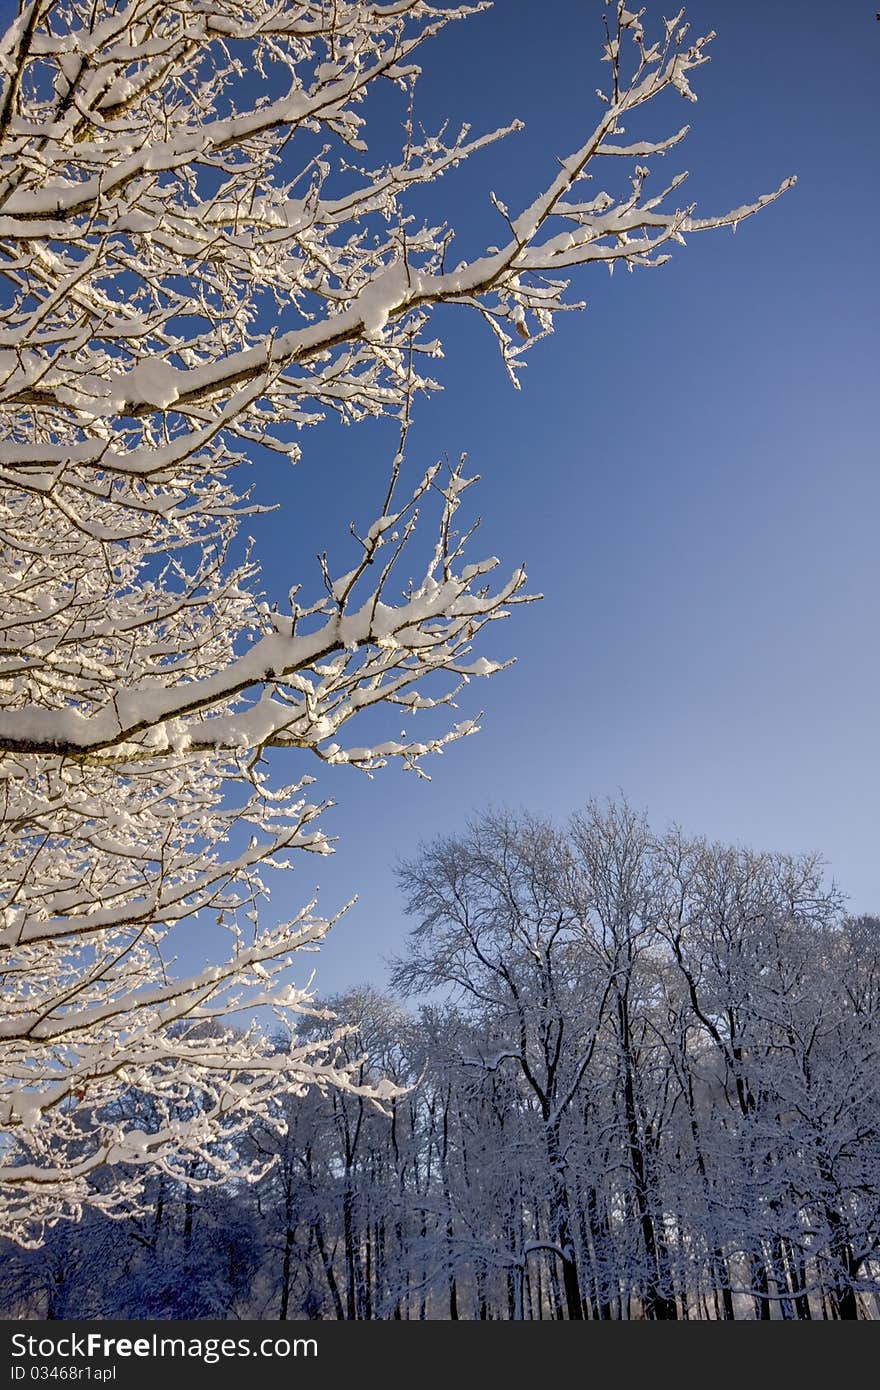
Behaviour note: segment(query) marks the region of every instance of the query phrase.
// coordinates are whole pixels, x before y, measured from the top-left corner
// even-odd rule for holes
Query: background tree
[[[564,1319],[572,1316],[564,1265],[573,1265],[582,1318],[852,1320],[880,1313],[880,1095],[877,1082],[878,918],[847,918],[816,857],[759,852],[650,828],[644,817],[622,804],[586,807],[565,827],[522,813],[487,813],[461,835],[430,844],[404,873],[417,902],[411,948],[398,974],[419,1006],[413,1015],[367,986],[327,1001],[334,1018],[307,1019],[302,1042],[347,1027],[341,1046],[356,1089],[283,1097],[285,1126],[257,1121],[236,1142],[232,1173],[265,1172],[255,1181],[204,1182],[200,1165],[183,1180],[161,1173],[146,1178],[150,1211],[118,1224],[94,1209],[49,1231],[43,1249],[0,1248],[0,1311],[5,1316],[121,1316],[382,1319]],[[151,1097],[128,1088],[115,1101],[146,1132],[162,1118]],[[382,1077],[398,1087],[381,1112],[361,1092]],[[558,1152],[548,1144],[547,1095],[556,1104]]]

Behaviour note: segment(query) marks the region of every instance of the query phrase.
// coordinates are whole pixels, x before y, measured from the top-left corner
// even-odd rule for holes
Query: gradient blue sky
[[[660,827],[675,819],[690,831],[776,850],[821,850],[856,911],[877,909],[880,625],[876,436],[879,25],[870,4],[811,0],[698,0],[687,8],[695,31],[718,30],[711,61],[695,75],[700,104],[657,107],[655,133],[690,120],[693,132],[658,172],[692,171],[686,194],[705,213],[739,205],[796,172],[798,187],[740,230],[696,236],[660,271],[582,274],[577,286],[588,313],[565,316],[555,337],[535,348],[520,394],[513,391],[481,323],[451,310],[439,321],[447,346],[442,395],[420,405],[411,453],[417,464],[465,449],[481,475],[482,553],[498,553],[508,568],[524,557],[544,600],[491,631],[490,654],[519,656],[513,671],[473,686],[462,713],[485,707],[483,732],[429,764],[430,784],[391,768],[370,780],[346,770],[321,775],[320,790],[339,799],[325,826],[341,839],[334,861],[311,861],[275,887],[275,910],[296,905],[319,877],[325,911],[357,891],[361,900],[314,961],[322,992],[385,978],[384,958],[405,947],[406,925],[394,880],[393,861],[492,801],[565,816],[589,797],[623,793]],[[594,90],[600,83],[601,6],[572,0],[501,0],[494,10],[449,30],[425,55],[416,113],[429,126],[446,114],[484,128],[520,115],[527,128],[440,185],[447,216],[462,231],[462,254],[498,237],[485,194],[491,187],[514,208],[529,201],[553,156],[571,153],[595,111]],[[286,592],[291,541],[308,553],[330,542],[351,516],[366,517],[387,455],[387,435],[371,425],[356,431],[321,429],[304,436],[305,459],[282,488],[286,510],[257,528],[269,589]]]

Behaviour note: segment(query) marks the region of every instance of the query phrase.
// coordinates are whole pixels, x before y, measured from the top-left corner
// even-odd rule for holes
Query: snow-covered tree
[[[877,1078],[880,919],[845,917],[816,857],[763,853],[670,832],[658,835],[626,804],[590,805],[565,828],[523,813],[493,813],[473,822],[467,834],[429,844],[403,872],[416,922],[396,979],[421,999],[414,1016],[366,986],[325,1001],[334,1017],[305,1020],[299,1036],[328,1039],[340,1022],[350,1029],[342,1045],[360,1083],[390,1078],[399,1087],[382,1112],[358,1092],[329,1087],[281,1098],[287,1129],[257,1119],[237,1142],[236,1173],[274,1162],[254,1184],[237,1178],[199,1190],[200,1164],[181,1182],[162,1171],[147,1178],[147,1209],[120,1225],[89,1209],[80,1224],[58,1223],[37,1251],[0,1243],[0,1316],[131,1316],[377,1319],[857,1319],[880,1313],[880,1089]],[[129,1087],[114,1104],[149,1132],[160,1114],[153,1099]]]
[[[349,720],[380,704],[415,713],[449,704],[460,683],[500,668],[471,649],[482,629],[524,598],[522,570],[492,586],[493,560],[468,559],[455,516],[470,480],[460,466],[410,473],[405,448],[414,397],[431,389],[433,306],[471,305],[492,329],[514,381],[522,354],[551,329],[575,266],[656,267],[687,232],[737,223],[779,194],[708,220],[675,203],[682,177],[654,191],[645,161],[672,149],[685,134],[627,142],[628,115],[671,88],[692,100],[689,75],[706,60],[706,39],[690,40],[679,16],[647,36],[640,17],[619,4],[605,46],[607,90],[567,158],[548,157],[547,179],[527,208],[510,211],[496,198],[501,244],[456,265],[446,220],[419,221],[408,210],[409,191],[435,180],[518,125],[482,134],[421,131],[411,109],[424,42],[481,6],[348,0],[27,0],[0,42],[0,489],[2,580],[0,675],[0,804],[3,822],[0,1059],[0,1229],[23,1240],[87,1202],[117,1213],[135,1207],[145,1172],[205,1182],[241,1153],[235,1136],[256,1118],[270,1119],[281,1091],[351,1086],[357,1070],[319,1033],[279,1051],[246,1021],[256,1007],[308,1011],[309,995],[290,984],[290,958],[328,930],[311,905],[281,925],[258,919],[268,869],[289,865],[293,851],[326,852],[308,772],[291,757],[285,785],[270,779],[266,750],[289,749],[371,770],[396,757],[408,766],[475,729],[474,720],[359,746],[344,739]],[[265,603],[238,527],[251,506],[236,465],[298,458],[302,430],[333,412],[352,424],[372,415],[399,420],[401,437],[378,494],[376,516],[353,528],[351,568],[337,575],[323,561],[309,597],[292,575],[283,601]],[[168,933],[212,914],[231,935],[230,952],[183,976],[170,963]],[[401,89],[402,149],[391,161],[369,158],[369,91],[384,81]],[[436,539],[421,568],[411,542],[420,514],[435,509]],[[115,1102],[126,1086],[145,1099],[148,1128]],[[95,1177],[115,1164],[117,1182]]]

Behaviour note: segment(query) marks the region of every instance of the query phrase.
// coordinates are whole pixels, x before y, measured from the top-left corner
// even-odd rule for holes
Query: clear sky
[[[796,173],[798,187],[739,230],[695,236],[664,269],[609,276],[598,266],[575,283],[589,311],[565,316],[555,337],[537,346],[516,394],[480,321],[450,309],[438,322],[446,343],[442,395],[420,403],[411,451],[415,466],[465,448],[480,474],[481,553],[497,553],[508,570],[523,558],[545,599],[490,631],[489,655],[519,657],[514,670],[470,688],[461,713],[486,709],[482,732],[429,763],[430,784],[391,767],[371,780],[345,769],[321,774],[319,790],[339,800],[324,825],[341,839],[334,861],[310,861],[275,887],[275,909],[296,906],[319,878],[326,912],[357,891],[361,900],[315,960],[322,992],[384,978],[386,956],[404,948],[406,926],[393,874],[394,860],[492,801],[565,816],[589,797],[623,793],[660,827],[675,819],[688,830],[761,848],[822,851],[856,911],[878,909],[878,692],[880,688],[880,474],[877,467],[877,155],[880,25],[866,2],[699,0],[687,7],[694,31],[717,30],[711,61],[694,75],[700,103],[657,107],[655,134],[690,120],[693,132],[661,171],[691,170],[685,195],[705,213],[739,205]],[[514,208],[530,201],[553,158],[572,152],[595,113],[594,88],[602,82],[600,6],[575,0],[500,0],[494,10],[447,31],[425,54],[416,112],[428,126],[446,115],[486,128],[522,116],[527,128],[439,185],[447,217],[462,232],[460,255],[500,236],[485,197],[490,187]],[[260,480],[260,495],[283,494],[286,510],[256,528],[270,591],[286,594],[292,550],[309,556],[369,512],[391,438],[379,427],[312,430],[303,437],[304,460],[287,479]]]

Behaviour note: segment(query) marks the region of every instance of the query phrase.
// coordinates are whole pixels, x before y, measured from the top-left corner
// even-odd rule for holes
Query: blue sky
[[[555,338],[538,346],[516,394],[479,322],[451,310],[437,320],[446,342],[442,395],[420,404],[410,452],[415,464],[465,449],[480,474],[481,553],[497,553],[508,569],[524,557],[543,600],[491,631],[490,655],[518,655],[514,670],[473,686],[461,712],[486,709],[482,732],[429,764],[430,784],[391,768],[370,780],[344,769],[320,775],[320,790],[339,802],[324,823],[340,840],[334,861],[311,861],[276,885],[274,908],[294,907],[320,879],[325,911],[357,891],[361,900],[314,960],[321,990],[384,978],[384,958],[405,947],[406,925],[394,879],[394,860],[489,803],[522,805],[564,817],[588,798],[624,793],[661,827],[672,820],[711,837],[782,850],[821,849],[855,910],[880,909],[877,863],[880,651],[880,553],[876,538],[880,481],[875,460],[877,328],[877,62],[880,28],[867,4],[782,0],[766,5],[701,0],[687,9],[694,31],[718,30],[711,61],[694,76],[700,102],[656,108],[655,132],[691,121],[691,136],[666,161],[662,174],[690,169],[686,194],[706,213],[738,205],[797,173],[798,187],[740,230],[696,236],[660,271],[582,274],[576,286],[589,311],[564,317]],[[485,196],[491,187],[513,207],[530,201],[553,157],[573,151],[596,109],[592,91],[602,82],[600,8],[570,0],[501,0],[494,10],[453,28],[426,50],[416,112],[428,126],[447,115],[485,128],[521,116],[527,128],[439,185],[446,216],[461,231],[460,255],[498,237]],[[305,556],[334,541],[352,516],[364,517],[381,479],[390,436],[371,425],[358,430],[318,429],[303,436],[304,460],[289,478],[259,482],[282,495],[286,510],[256,527],[269,590],[286,594],[292,540]]]

